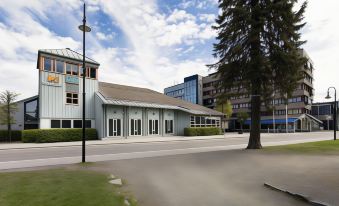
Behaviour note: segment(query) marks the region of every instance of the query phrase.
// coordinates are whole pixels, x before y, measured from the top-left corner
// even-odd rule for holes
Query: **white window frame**
[[[129,126],[128,131],[129,129],[129,136],[142,136],[143,132],[143,123],[142,119],[136,119],[131,118],[130,120],[129,118]],[[138,129],[139,128],[135,126],[139,124],[135,124],[138,120],[142,121],[141,122],[140,127],[141,125],[141,131],[140,135],[135,135],[136,132],[137,134]],[[131,120],[134,120],[134,133],[135,134],[131,134],[131,123],[130,125]]]
[[[172,119],[165,119],[164,124],[164,129],[163,127],[164,131],[164,134],[167,135],[173,135],[175,130],[174,124],[174,120]],[[170,122],[171,120],[173,124],[172,127],[172,133],[167,133],[166,128],[166,123],[168,120]]]
[[[149,119],[148,122],[148,128],[147,126],[148,131],[148,135],[159,135],[159,129],[160,131],[159,126],[159,120],[157,119]],[[150,120],[152,122],[152,126],[151,124],[152,129],[152,133],[150,133],[149,128],[150,125],[149,124]],[[158,128],[157,126],[158,129],[157,133],[155,133],[155,130],[156,120],[158,123],[157,122],[158,126],[157,124]]]

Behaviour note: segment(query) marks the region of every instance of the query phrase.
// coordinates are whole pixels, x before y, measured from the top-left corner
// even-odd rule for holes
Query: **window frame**
[[[66,100],[65,104],[67,105],[71,105],[78,106],[79,104],[79,99],[80,101],[79,94],[80,93],[70,92],[65,92],[65,102]],[[68,94],[71,94],[71,97],[67,97]],[[68,102],[68,99],[71,99],[71,103]],[[77,103],[74,103],[74,100],[77,100]],[[77,95],[77,98],[74,97],[74,95]]]

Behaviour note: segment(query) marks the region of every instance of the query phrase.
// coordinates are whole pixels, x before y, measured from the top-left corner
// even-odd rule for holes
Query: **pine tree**
[[[305,24],[303,15],[307,5],[305,1],[298,10],[294,11],[297,0],[219,0],[219,7],[221,13],[216,20],[216,26],[212,27],[217,31],[217,42],[214,46],[214,57],[218,59],[216,63],[208,66],[216,70],[221,82],[218,86],[223,89],[228,96],[236,95],[249,94],[251,98],[251,131],[247,149],[257,149],[261,148],[260,135],[260,109],[263,101],[267,106],[273,94],[273,86],[276,93],[290,97],[298,82],[301,78],[302,66],[306,63],[306,59],[303,57],[301,47],[305,42],[301,40],[301,36],[300,31]]]

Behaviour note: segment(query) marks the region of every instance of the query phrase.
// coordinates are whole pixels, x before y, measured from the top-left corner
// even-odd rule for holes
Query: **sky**
[[[87,33],[86,47],[86,55],[94,59],[100,63],[99,74],[99,80],[119,84],[144,87],[163,92],[164,88],[183,81],[184,77],[195,74],[206,75],[212,72],[205,66],[216,61],[212,56],[216,33],[211,28],[218,13],[218,5],[217,0],[87,0],[87,23],[92,29],[92,33]],[[82,0],[0,0],[0,91],[9,90],[20,93],[20,99],[36,95],[38,91],[38,70],[36,69],[37,53],[39,49],[52,49],[69,48],[82,53],[82,33],[77,29],[82,21]],[[336,86],[339,90],[339,11],[339,0],[309,0],[305,16],[306,25],[302,32],[302,38],[308,42],[303,46],[313,61],[315,69],[314,76],[315,96],[313,101],[325,101],[326,91],[329,86]]]

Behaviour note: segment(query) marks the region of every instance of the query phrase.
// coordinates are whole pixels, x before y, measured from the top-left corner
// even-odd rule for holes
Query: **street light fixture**
[[[330,89],[334,89],[334,110],[333,115],[334,127],[333,125],[334,133],[334,140],[336,140],[337,123],[337,103],[336,92],[336,88],[334,87],[329,87],[327,93],[327,97],[326,95],[325,99],[331,99],[330,92],[329,94]]]
[[[84,2],[83,9],[83,24],[78,27],[83,33],[83,73],[82,71],[83,77],[83,108],[82,127],[82,161],[83,163],[86,162],[85,157],[85,136],[86,132],[85,127],[86,129],[86,123],[85,119],[86,115],[86,109],[85,105],[86,100],[85,95],[86,95],[85,90],[85,83],[86,73],[85,54],[85,33],[91,31],[91,28],[86,25],[86,6]]]

